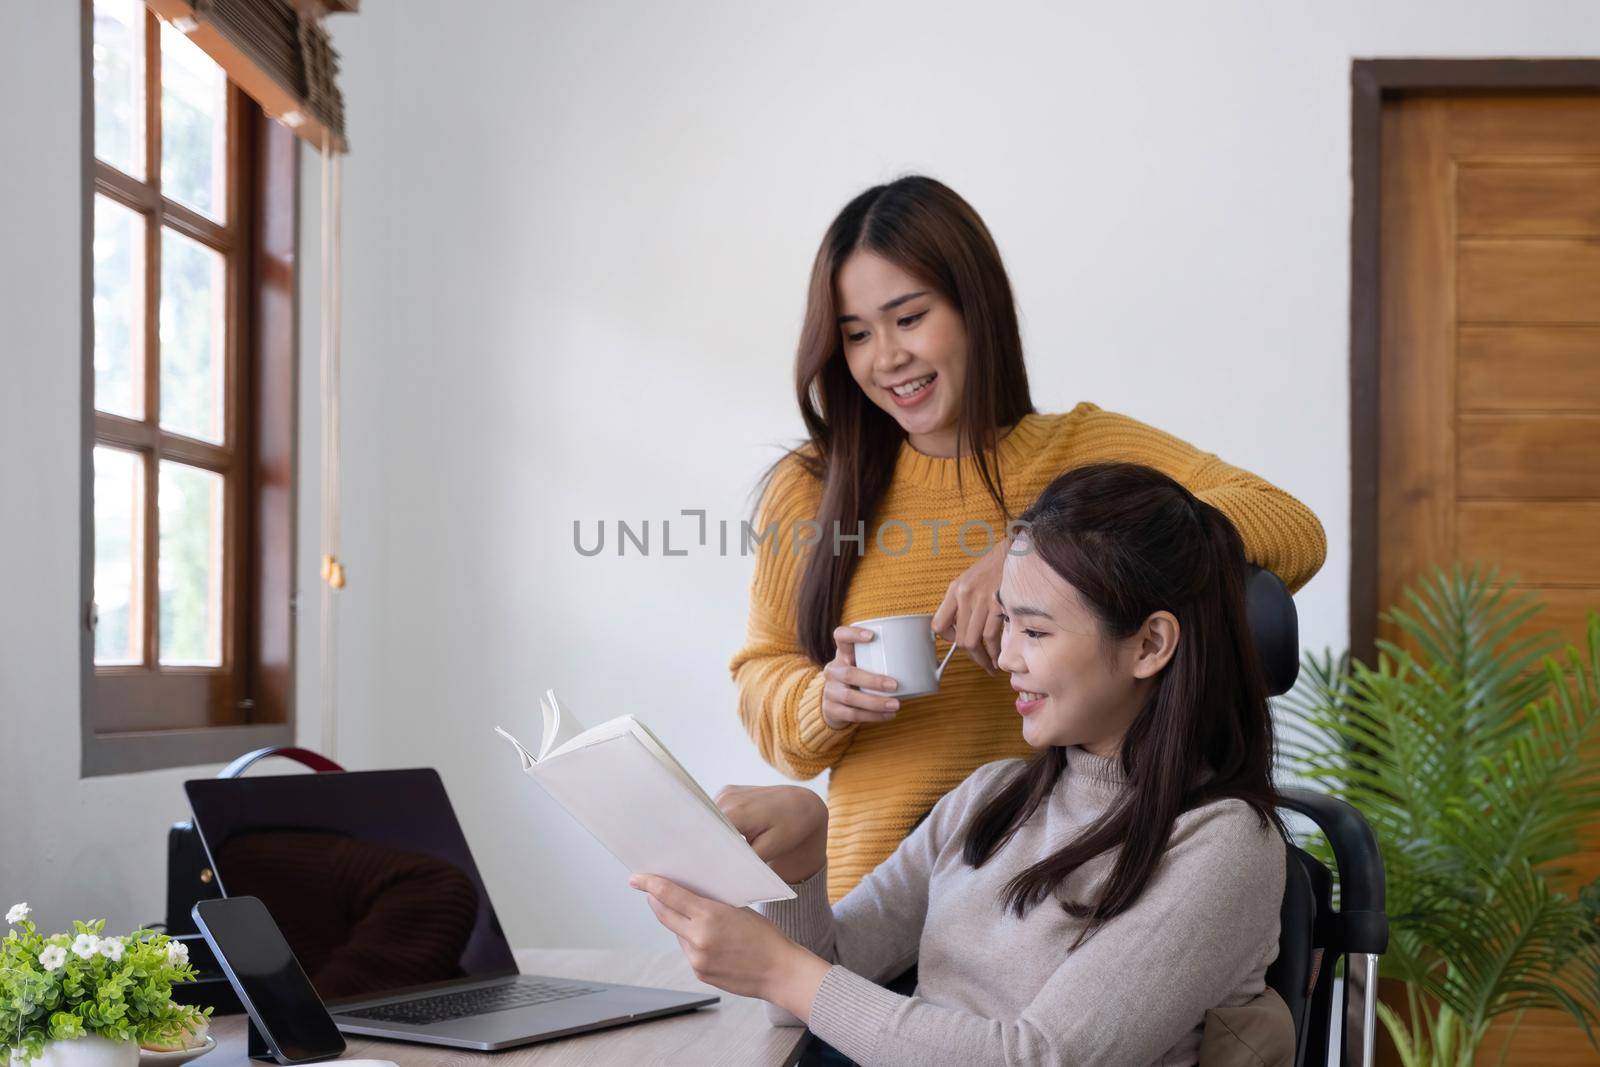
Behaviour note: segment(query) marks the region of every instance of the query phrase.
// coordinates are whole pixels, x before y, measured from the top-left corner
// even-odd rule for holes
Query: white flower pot
[[[32,1061],[31,1067],[137,1067],[139,1060],[139,1045],[133,1041],[118,1042],[96,1035],[89,1035],[76,1039],[46,1043],[41,1055]]]

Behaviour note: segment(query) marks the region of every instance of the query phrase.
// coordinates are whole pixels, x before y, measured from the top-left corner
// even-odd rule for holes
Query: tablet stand
[[[259,1061],[275,1063],[279,1062],[257,1027],[253,1018],[247,1013],[247,1054],[250,1059]]]
[[[251,1060],[277,1064],[287,1062],[278,1059],[267,1043],[253,1020],[246,1014],[247,1029],[247,1055]],[[321,1060],[335,1059],[345,1054],[343,1050],[317,1059]]]

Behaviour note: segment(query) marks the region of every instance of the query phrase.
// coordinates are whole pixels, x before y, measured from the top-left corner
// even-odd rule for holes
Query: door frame
[[[1352,173],[1350,340],[1351,543],[1349,602],[1349,647],[1353,657],[1374,664],[1377,623],[1378,480],[1380,461],[1377,438],[1380,325],[1380,119],[1384,101],[1401,96],[1437,93],[1600,92],[1600,59],[1570,58],[1530,59],[1403,59],[1353,59],[1351,71]]]

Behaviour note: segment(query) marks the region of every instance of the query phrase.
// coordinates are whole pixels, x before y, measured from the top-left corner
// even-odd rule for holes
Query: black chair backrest
[[[1252,565],[1248,569],[1245,587],[1247,620],[1266,678],[1269,695],[1282,695],[1291,689],[1298,675],[1300,660],[1297,612],[1291,595],[1282,581],[1271,571]]]
[[[1321,866],[1316,860],[1290,843],[1286,849],[1286,872],[1285,891],[1280,913],[1280,938],[1278,955],[1268,969],[1265,981],[1286,1003],[1294,1023],[1296,1058],[1296,1067],[1304,1063],[1311,996],[1320,963],[1320,951],[1316,948],[1314,935],[1318,909],[1318,895],[1314,888],[1308,865]]]
[[[1321,1067],[1327,1063],[1330,1029],[1347,1018],[1349,987],[1347,982],[1342,1004],[1333,1004],[1333,976],[1339,956],[1355,953],[1381,954],[1387,947],[1384,868],[1381,855],[1370,827],[1355,808],[1345,802],[1303,789],[1282,789],[1282,807],[1310,818],[1328,839],[1334,854],[1340,891],[1340,909],[1332,908],[1333,872],[1308,853],[1291,844],[1287,849],[1285,895],[1280,911],[1280,955],[1268,971],[1267,982],[1288,1005],[1296,1026],[1296,1067]],[[1253,566],[1246,580],[1247,619],[1272,696],[1292,689],[1299,667],[1297,611],[1286,586],[1271,572]],[[1348,1041],[1340,1041],[1341,1061],[1348,1061]]]

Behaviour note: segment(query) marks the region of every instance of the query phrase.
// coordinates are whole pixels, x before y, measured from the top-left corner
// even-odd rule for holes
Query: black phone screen
[[[197,924],[238,993],[254,1023],[281,1063],[305,1063],[342,1054],[346,1043],[269,912],[258,897],[243,896],[197,902],[192,911]]]

